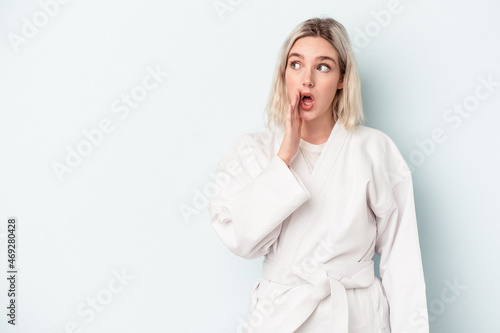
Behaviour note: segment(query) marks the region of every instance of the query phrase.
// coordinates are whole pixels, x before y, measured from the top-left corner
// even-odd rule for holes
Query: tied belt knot
[[[262,277],[269,280],[280,284],[297,286],[302,285],[312,285],[311,292],[307,294],[300,306],[295,308],[289,313],[280,326],[280,331],[285,332],[293,332],[307,319],[321,302],[331,294],[332,322],[332,332],[339,333],[348,333],[348,303],[346,289],[365,288],[371,285],[375,279],[374,272],[374,264],[373,260],[357,262],[344,262],[315,265],[311,271],[306,272],[298,266],[291,266],[265,259],[263,265]]]

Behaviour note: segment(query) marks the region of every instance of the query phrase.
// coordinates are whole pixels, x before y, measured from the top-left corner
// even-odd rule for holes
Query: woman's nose
[[[303,86],[312,87],[314,86],[314,83],[311,74],[307,73],[306,73],[303,78]]]

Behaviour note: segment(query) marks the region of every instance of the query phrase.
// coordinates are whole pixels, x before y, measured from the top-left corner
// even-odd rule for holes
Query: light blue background
[[[413,169],[413,181],[432,332],[500,332],[499,242],[496,236],[500,234],[499,196],[500,86],[496,87],[458,127],[443,118],[451,107],[471,100],[483,77],[500,83],[499,1],[399,1],[399,11],[382,27],[374,14],[386,9],[391,1],[232,1],[231,9],[218,16],[213,0],[197,1],[69,1],[44,23],[39,1],[0,2],[0,268],[6,272],[6,228],[8,216],[18,217],[18,326],[6,325],[6,279],[0,278],[1,332],[62,332],[71,321],[84,332],[235,332],[246,314],[251,287],[260,275],[261,259],[248,261],[231,254],[211,228],[203,190],[210,186],[217,161],[241,135],[264,127],[264,108],[279,47],[291,29],[310,17],[328,15],[343,23],[358,48],[357,59],[362,79],[363,99],[368,125],[389,134]],[[53,162],[65,163],[67,145],[75,149],[85,138],[81,131],[95,129],[105,117],[115,126],[61,183],[51,166]],[[138,88],[152,67],[170,73],[123,119],[113,112],[113,101]],[[14,34],[21,35],[24,23],[38,14],[41,27],[16,51],[8,38]],[[448,138],[425,153],[418,143],[430,139],[435,128],[441,128]],[[130,277],[119,293],[108,292],[115,273],[124,270]],[[99,297],[107,302],[94,316],[77,314],[77,308],[89,310],[89,299]],[[377,28],[363,46],[359,32]],[[180,209],[189,205],[194,210],[188,218]],[[452,292],[449,283],[464,286],[465,290]]]

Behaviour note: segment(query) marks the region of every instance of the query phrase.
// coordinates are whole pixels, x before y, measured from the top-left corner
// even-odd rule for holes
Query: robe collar
[[[312,172],[309,172],[306,162],[302,154],[299,152],[293,157],[290,163],[290,167],[299,175],[301,179],[311,192],[318,194],[326,183],[326,181],[330,174],[333,170],[342,149],[349,135],[349,132],[341,122],[337,121],[332,129],[327,141],[320,155]]]

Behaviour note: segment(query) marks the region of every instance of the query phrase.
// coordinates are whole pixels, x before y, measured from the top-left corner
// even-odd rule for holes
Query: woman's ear
[[[342,74],[338,83],[337,89],[341,89],[343,88],[343,84],[344,74]]]

